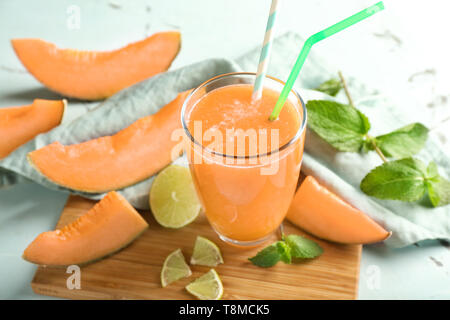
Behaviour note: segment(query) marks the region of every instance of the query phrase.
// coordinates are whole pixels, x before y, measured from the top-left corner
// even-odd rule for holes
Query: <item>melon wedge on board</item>
[[[118,189],[134,184],[153,175],[172,162],[172,150],[180,141],[171,139],[172,131],[181,128],[180,112],[184,101],[189,91],[179,94],[175,99],[161,109],[155,114],[141,118],[126,128],[111,136],[106,136],[81,143],[67,146],[55,142],[28,154],[28,158],[32,166],[48,179],[57,184],[72,189],[92,193],[100,193]]]
[[[312,176],[307,176],[296,193],[287,215],[287,219],[302,229],[320,238],[340,243],[355,244],[363,244],[379,242],[388,238],[391,234],[362,212],[353,207],[323,186],[318,183]]]
[[[148,226],[147,222],[140,215],[127,201],[124,197],[113,191],[108,194],[91,209],[85,214],[81,216],[73,222],[58,230],[41,233],[25,250],[23,254],[23,258],[28,261],[36,264],[45,265],[61,265],[84,264],[92,262],[117,251],[126,246],[139,236]]]
[[[33,104],[29,105],[14,107],[0,108],[0,159],[5,157],[17,148],[30,140],[39,134],[48,131],[61,123],[66,105],[66,100],[49,100],[35,99]]]
[[[88,100],[96,100],[106,98],[127,87],[161,72],[166,71],[179,52],[181,44],[181,34],[175,31],[157,33],[143,40],[128,45],[120,49],[102,52],[67,49],[59,49],[53,44],[40,39],[12,39],[12,45],[21,62],[34,77],[50,89],[65,96]]]

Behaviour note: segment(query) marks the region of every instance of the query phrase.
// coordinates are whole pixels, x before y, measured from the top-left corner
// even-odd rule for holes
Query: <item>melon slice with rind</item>
[[[16,149],[30,140],[40,133],[46,132],[59,125],[62,121],[67,103],[67,100],[53,100],[35,99],[31,105],[27,105],[14,107],[0,108],[0,138],[0,159],[7,156]]]
[[[111,51],[86,51],[71,49],[60,49],[53,44],[40,39],[12,39],[12,45],[18,57],[29,72],[39,81],[50,89],[64,96],[87,100],[98,100],[108,97],[121,90],[145,79],[167,70],[179,52],[181,45],[181,34],[177,31],[167,31],[154,34],[142,40],[130,44],[122,48]]]
[[[90,193],[102,193],[127,187],[145,179],[155,174],[172,162],[173,158],[179,155],[176,148],[180,141],[170,138],[177,128],[181,130],[180,114],[183,103],[189,91],[179,94],[175,99],[154,114],[141,118],[122,130],[111,136],[106,136],[76,144],[64,146],[59,142],[55,142],[29,153],[28,159],[33,168],[47,179],[56,184],[70,189]]]
[[[96,204],[86,213],[67,225],[60,229],[41,233],[24,251],[23,258],[30,262],[41,265],[83,265],[97,260],[114,253],[127,246],[148,228],[148,224],[142,217],[127,201],[123,196],[113,190]]]
[[[379,242],[388,238],[391,234],[364,213],[349,204],[322,185],[312,176],[307,176],[300,186],[287,213],[286,219],[304,230],[319,238],[339,243],[352,244],[365,244]]]

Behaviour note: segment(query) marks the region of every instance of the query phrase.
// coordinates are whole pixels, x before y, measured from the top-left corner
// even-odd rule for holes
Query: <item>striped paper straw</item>
[[[253,102],[258,100],[262,97],[263,82],[266,75],[272,44],[272,33],[275,20],[277,12],[278,0],[272,0],[270,11],[265,34],[263,45],[260,56],[257,72],[255,80],[253,92],[252,96]]]

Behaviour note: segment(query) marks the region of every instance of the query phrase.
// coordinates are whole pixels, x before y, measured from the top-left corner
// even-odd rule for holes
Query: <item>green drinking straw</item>
[[[287,98],[310,51],[313,45],[318,42],[353,25],[363,20],[384,9],[384,5],[382,1],[377,3],[345,19],[325,29],[310,36],[305,42],[299,55],[282,91],[272,112],[269,118],[270,121],[276,120]]]

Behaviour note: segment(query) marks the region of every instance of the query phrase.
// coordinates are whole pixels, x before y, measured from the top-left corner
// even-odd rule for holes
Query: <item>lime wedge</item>
[[[191,265],[199,265],[213,267],[217,266],[219,264],[223,263],[223,259],[219,247],[214,243],[208,239],[200,236],[199,235],[196,239],[194,247],[192,256],[190,262]]]
[[[219,276],[215,270],[211,268],[211,270],[198,278],[186,286],[187,291],[201,300],[220,300],[223,294],[223,286]]]
[[[198,215],[201,209],[201,205],[197,197],[189,169],[178,165],[170,165],[159,173],[153,182],[150,193],[150,206],[156,221],[164,227],[173,228],[180,228],[192,222]]]
[[[168,255],[164,262],[161,273],[161,281],[162,287],[165,287],[171,283],[182,278],[190,276],[192,273],[189,267],[186,263],[183,255],[180,248]]]

